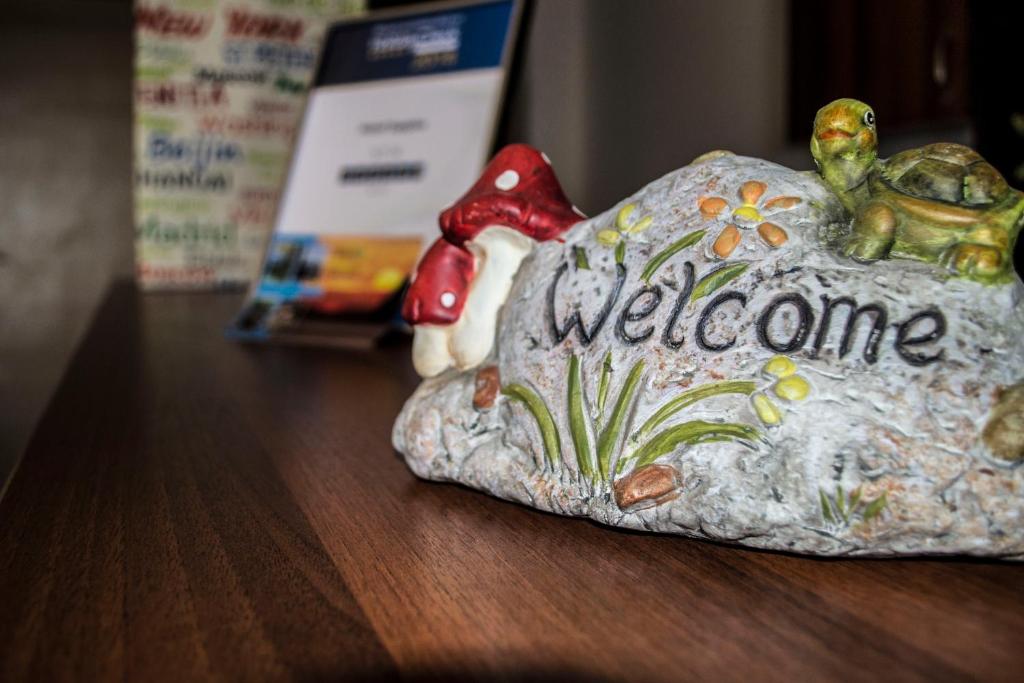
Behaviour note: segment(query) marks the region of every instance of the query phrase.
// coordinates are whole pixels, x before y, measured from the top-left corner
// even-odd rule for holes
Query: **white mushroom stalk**
[[[487,358],[493,347],[499,312],[507,297],[522,260],[531,252],[535,244],[532,239],[508,227],[495,225],[488,227],[465,245],[476,259],[477,273],[470,286],[461,317],[452,325],[417,325],[414,332],[413,363],[418,373],[425,377],[435,376],[450,367],[463,370],[477,366]]]

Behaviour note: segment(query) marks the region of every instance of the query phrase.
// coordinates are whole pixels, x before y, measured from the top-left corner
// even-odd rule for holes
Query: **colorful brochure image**
[[[345,323],[357,322],[378,325],[389,323],[392,310],[401,296],[407,273],[413,268],[422,248],[417,238],[326,237],[313,235],[276,236],[269,249],[259,284],[250,297],[230,332],[234,337],[257,340],[273,336],[321,336],[330,333],[330,322],[346,313]],[[311,323],[315,329],[305,330]]]

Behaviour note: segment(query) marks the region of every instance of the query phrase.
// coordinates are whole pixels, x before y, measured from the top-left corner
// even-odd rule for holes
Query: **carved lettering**
[[[629,333],[626,329],[627,322],[636,322],[644,319],[652,315],[662,301],[662,294],[660,285],[642,287],[628,299],[619,316],[616,328],[619,337],[627,343],[633,344],[641,342],[649,338],[654,333],[654,325],[650,325],[644,330],[634,335]],[[641,305],[637,310],[633,310],[633,306],[644,296],[649,296],[648,300]]]
[[[812,357],[817,357],[827,339],[833,311],[836,306],[845,305],[850,309],[844,326],[839,348],[839,358],[843,358],[849,353],[854,339],[857,320],[863,314],[873,314],[872,327],[864,347],[863,357],[870,365],[877,362],[879,348],[886,326],[888,318],[886,309],[881,303],[870,303],[859,307],[854,298],[845,296],[834,299],[822,294],[823,309],[822,318],[813,343]]]
[[[677,339],[673,332],[680,314],[692,293],[695,283],[695,270],[693,264],[688,261],[684,263],[685,283],[678,296],[662,335],[662,344],[671,349],[677,349],[682,347],[686,337],[680,333]]]
[[[616,264],[616,277],[615,282],[598,316],[589,329],[584,324],[578,309],[566,318],[560,329],[556,319],[556,296],[558,283],[568,268],[568,263],[563,263],[558,269],[548,291],[548,316],[550,327],[555,343],[560,343],[566,339],[573,329],[577,329],[580,340],[584,346],[589,345],[593,339],[600,331],[610,314],[620,295],[627,271],[622,264]]]
[[[742,293],[735,291],[727,291],[718,295],[705,307],[700,316],[696,331],[696,341],[702,349],[715,352],[724,351],[735,345],[736,341],[736,336],[726,342],[715,344],[709,341],[706,336],[706,326],[712,315],[719,307],[729,301],[740,301],[741,307],[745,308],[747,303],[747,297]]]
[[[807,339],[814,321],[814,314],[808,301],[799,294],[794,293],[780,295],[773,300],[760,316],[757,327],[759,340],[765,346],[778,353],[790,353],[802,348]],[[772,320],[779,309],[787,304],[796,308],[798,319],[796,331],[789,340],[781,344],[770,337],[770,328]]]
[[[942,350],[932,356],[908,350],[906,347],[917,346],[934,342],[941,338],[946,333],[946,318],[938,309],[931,309],[917,313],[898,325],[894,348],[903,360],[914,366],[924,366],[941,360],[944,354]],[[910,336],[914,327],[925,320],[932,320],[932,329],[922,334]]]
[[[828,344],[835,312],[841,307],[847,312],[836,351],[839,359],[849,356],[857,339],[858,324],[865,319],[871,322],[861,355],[868,364],[877,363],[889,320],[889,311],[882,302],[859,303],[854,297],[821,295],[822,309],[819,323],[815,329],[816,315],[805,295],[792,292],[779,294],[762,310],[747,314],[756,320],[756,337],[759,344],[775,353],[788,354],[801,350],[813,336],[813,342],[809,351],[812,358],[819,357],[824,347]],[[582,346],[588,346],[601,331],[618,304],[628,271],[623,264],[615,264],[615,280],[591,323],[584,322],[579,301],[559,302],[558,285],[569,268],[569,262],[563,262],[556,271],[547,292],[547,310],[548,326],[555,343],[561,343],[576,330]],[[946,317],[935,307],[915,314],[898,324],[894,348],[901,360],[915,366],[925,366],[943,359],[943,349],[931,354],[913,348],[936,342],[947,332]],[[655,337],[657,325],[653,320],[664,299],[664,286],[645,284],[630,295],[618,311],[613,331],[621,341],[633,345]],[[737,289],[718,293],[707,303],[697,317],[693,333],[694,342],[702,351],[718,353],[733,348],[739,340],[726,323],[718,332],[709,329],[714,314],[732,302],[737,302],[742,310],[747,310],[748,296]],[[683,348],[687,337],[686,322],[680,320],[699,279],[693,263],[687,260],[683,265],[683,281],[660,335],[660,343],[670,350]],[[782,333],[776,317],[788,307],[795,313],[795,329]],[[569,308],[559,323],[557,308],[561,304]],[[640,327],[632,325],[645,320],[651,321]]]

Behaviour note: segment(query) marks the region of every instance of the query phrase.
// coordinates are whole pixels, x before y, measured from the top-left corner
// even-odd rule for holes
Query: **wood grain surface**
[[[0,502],[0,680],[373,680],[384,679],[623,680],[1019,680],[1024,672],[1024,567],[1004,563],[948,560],[814,560],[669,537],[619,531],[506,503],[462,487],[418,481],[389,445],[392,420],[416,384],[405,347],[364,353],[238,345],[221,334],[240,301],[231,295],[139,296],[126,284],[115,288],[100,311]]]

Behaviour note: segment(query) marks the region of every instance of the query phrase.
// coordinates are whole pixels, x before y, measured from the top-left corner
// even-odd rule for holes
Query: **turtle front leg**
[[[996,227],[984,226],[973,229],[964,236],[963,241],[949,248],[940,259],[942,263],[962,276],[981,281],[991,280],[1001,275],[1010,259],[1009,246],[1009,236],[1006,231]]]
[[[875,260],[887,257],[894,242],[898,220],[894,211],[883,202],[868,202],[855,215],[850,236],[843,250],[845,255],[858,260]]]
[[[989,419],[982,433],[983,441],[997,457],[1007,462],[1019,462],[1024,460],[1024,382],[1001,389],[995,404],[991,410]]]

